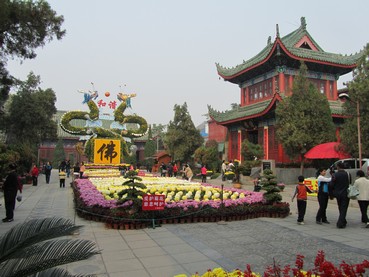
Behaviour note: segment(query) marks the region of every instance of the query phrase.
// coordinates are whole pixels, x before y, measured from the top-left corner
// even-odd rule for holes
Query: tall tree
[[[154,163],[154,159],[153,157],[156,152],[156,143],[153,138],[152,133],[151,125],[150,124],[148,131],[148,138],[145,144],[144,152],[145,160],[145,165],[150,171]],[[157,137],[156,139],[158,139]]]
[[[300,159],[302,172],[304,165],[304,155],[308,150],[317,145],[326,142],[335,140],[335,130],[328,101],[326,97],[307,79],[307,66],[302,62],[299,71],[294,81],[292,90],[293,94],[282,101],[278,104],[276,109],[277,129],[277,138],[283,146],[288,156],[292,159]]]
[[[53,162],[52,163],[54,168],[55,168],[59,167],[60,163],[65,160],[66,156],[66,154],[64,148],[63,140],[61,139],[60,138],[57,142],[57,143],[54,150]]]
[[[196,128],[187,109],[187,105],[185,102],[182,106],[178,105],[174,105],[174,111],[175,113],[173,121],[170,121],[167,130],[164,140],[166,146],[173,160],[179,160],[185,162],[190,161],[192,156],[197,148],[201,146],[204,141],[200,133]]]
[[[13,77],[9,73],[6,67],[8,59],[16,57],[21,60],[28,59],[34,59],[36,55],[35,49],[43,46],[54,38],[59,40],[64,36],[66,31],[60,28],[64,20],[63,16],[58,16],[55,11],[51,9],[50,5],[44,0],[35,1],[29,0],[1,0],[0,3],[0,109],[7,98],[11,87],[14,81]]]
[[[53,90],[49,88],[43,91],[39,86],[40,82],[40,77],[35,75],[31,72],[28,76],[27,80],[19,83],[19,88],[16,94],[11,97],[8,109],[5,113],[4,121],[6,136],[7,134],[7,143],[12,144],[23,143],[27,143],[36,147],[42,140],[49,138],[56,138],[56,132],[57,128],[56,123],[52,118],[56,111],[55,103],[56,101],[56,96]]]
[[[347,83],[349,91],[349,98],[344,105],[346,112],[348,116],[345,120],[341,134],[342,142],[345,146],[347,151],[355,157],[358,157],[358,147],[357,108],[357,104],[359,104],[360,127],[361,139],[362,157],[369,157],[369,142],[367,138],[369,137],[369,107],[368,102],[369,104],[369,44],[367,44],[364,49],[364,54],[360,60],[359,60],[357,68],[353,72],[353,80]]]
[[[218,144],[216,141],[212,140],[204,146],[199,147],[194,153],[194,157],[197,161],[198,163],[206,165],[207,169],[214,171],[218,170],[219,163],[220,161],[218,155]]]
[[[146,159],[153,157],[156,151],[156,147],[155,142],[153,139],[151,126],[149,126],[148,133],[148,139],[145,144],[144,153]]]

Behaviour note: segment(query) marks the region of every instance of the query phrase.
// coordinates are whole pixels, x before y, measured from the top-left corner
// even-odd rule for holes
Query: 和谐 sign
[[[120,162],[120,157],[121,149],[120,140],[106,139],[95,139],[94,142],[94,163],[97,164],[119,164]]]

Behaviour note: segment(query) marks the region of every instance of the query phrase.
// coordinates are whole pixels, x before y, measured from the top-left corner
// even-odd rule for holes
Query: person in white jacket
[[[367,211],[369,204],[369,181],[365,176],[364,172],[362,170],[358,170],[356,175],[359,177],[355,180],[354,185],[359,191],[359,196],[358,194],[357,198],[361,213],[361,221],[366,224],[366,228],[369,228],[369,221]]]
[[[317,196],[319,205],[319,209],[316,216],[316,223],[319,224],[325,223],[328,224],[330,223],[327,219],[326,211],[328,203],[329,198],[329,194],[328,187],[329,189],[329,184],[331,181],[331,177],[325,177],[326,173],[326,169],[322,168],[318,170],[318,179],[317,177],[318,185],[318,192]]]

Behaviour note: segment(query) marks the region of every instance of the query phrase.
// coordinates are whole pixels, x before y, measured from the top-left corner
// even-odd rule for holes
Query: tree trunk
[[[304,173],[304,158],[302,154],[300,158],[301,158],[300,170],[300,174],[303,175]]]

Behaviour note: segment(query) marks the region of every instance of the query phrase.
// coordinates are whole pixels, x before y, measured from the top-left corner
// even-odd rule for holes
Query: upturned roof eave
[[[218,75],[226,81],[232,82],[232,80],[258,67],[266,63],[272,56],[278,44],[286,55],[293,59],[313,63],[317,63],[328,66],[345,69],[349,70],[353,69],[357,66],[357,62],[353,62],[349,64],[334,62],[321,59],[317,59],[301,56],[295,55],[297,54],[292,53],[288,46],[284,45],[280,38],[276,38],[275,43],[274,41],[273,46],[265,58],[258,62],[231,75],[226,75],[226,73],[220,71],[221,66],[217,65],[217,69]],[[257,57],[261,52],[256,55]],[[237,66],[242,66],[241,64]]]
[[[232,75],[226,75],[220,72],[219,69],[219,68],[223,66],[218,65],[220,66],[217,65],[217,69],[218,75],[222,77],[224,80],[229,81],[253,69],[258,67],[263,64],[267,61],[269,60],[275,49],[277,44],[277,39],[276,39],[268,53],[266,57],[260,61],[242,70]],[[265,48],[256,55],[254,57],[260,56],[265,49]],[[243,65],[239,65],[237,66],[241,66]]]
[[[217,121],[211,113],[209,113],[210,118],[214,120],[216,122],[221,125],[228,125],[237,122],[250,119],[259,117],[264,115],[268,113],[274,105],[276,101],[280,101],[283,99],[282,98],[278,92],[276,92],[273,97],[270,101],[268,105],[261,111],[247,116],[243,116],[235,118],[229,120],[221,121]]]
[[[277,92],[276,92],[273,97],[263,110],[250,115],[233,118],[228,120],[223,120],[225,121],[218,120],[213,116],[211,112],[209,112],[209,114],[210,118],[220,125],[226,126],[237,122],[251,119],[259,117],[264,115],[268,113],[272,108],[276,102],[277,101],[282,101],[283,99],[281,95]],[[329,101],[329,105],[331,112],[331,116],[334,118],[347,118],[348,116],[342,114],[342,111],[337,112],[337,108],[339,111],[342,107],[337,107],[335,101]]]
[[[344,64],[331,62],[327,61],[319,60],[313,58],[301,57],[294,54],[289,50],[289,47],[285,46],[280,40],[280,44],[279,44],[284,51],[289,57],[294,59],[299,60],[306,62],[317,62],[321,64],[337,67],[351,69],[355,68],[357,65],[357,63],[349,64]]]

